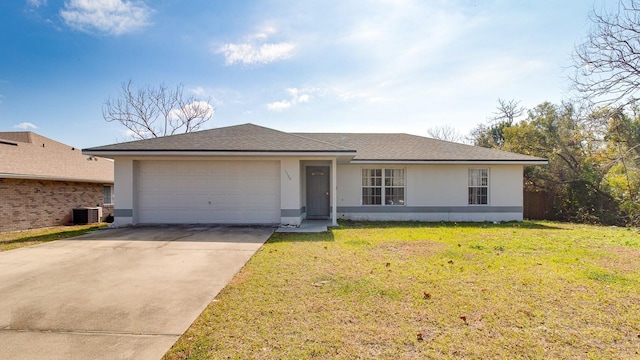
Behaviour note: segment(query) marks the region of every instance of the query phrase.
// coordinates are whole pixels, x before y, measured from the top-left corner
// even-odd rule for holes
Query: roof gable
[[[80,181],[104,183],[113,183],[114,177],[114,170],[113,161],[105,158],[91,157],[82,154],[81,150],[61,143],[32,132],[0,132],[0,177],[25,178],[57,180]]]

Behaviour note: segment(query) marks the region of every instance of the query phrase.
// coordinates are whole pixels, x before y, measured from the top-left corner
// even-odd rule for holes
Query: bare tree
[[[512,100],[507,101],[499,98],[497,108],[488,119],[488,124],[480,124],[472,130],[467,138],[473,145],[490,148],[502,148],[505,142],[504,133],[504,129],[514,126],[517,119],[523,117],[527,109],[520,105],[520,101]]]
[[[594,9],[589,17],[593,26],[583,42],[576,46],[573,55],[573,65],[574,73],[571,78],[574,89],[581,93],[582,97],[593,103],[610,105],[615,103],[626,105],[637,99],[636,94],[640,87],[640,0],[619,0],[617,7],[611,11],[603,9],[599,13]]]
[[[170,89],[162,83],[157,87],[147,86],[140,88],[134,89],[131,80],[121,84],[120,96],[116,99],[108,98],[103,107],[103,118],[108,122],[119,122],[129,130],[132,137],[136,139],[143,139],[171,135],[182,132],[186,133],[200,129],[204,124],[212,118],[215,111],[209,99],[205,101],[196,99],[193,95],[186,96],[183,92],[183,84],[177,85],[175,89]]]
[[[520,105],[520,101],[512,100],[507,101],[499,98],[498,101],[498,105],[495,112],[492,113],[492,117],[490,118],[490,122],[504,123],[508,126],[512,126],[515,120],[520,117],[525,113],[526,109]]]
[[[455,128],[448,125],[444,125],[444,126],[428,128],[427,133],[431,138],[442,140],[453,142],[459,142],[463,139],[459,132]]]

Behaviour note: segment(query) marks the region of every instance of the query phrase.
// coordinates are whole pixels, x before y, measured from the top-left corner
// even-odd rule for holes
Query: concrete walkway
[[[159,359],[174,343],[236,273],[273,233],[274,228],[242,228],[234,227],[178,226],[174,227],[149,227],[102,230],[93,234],[0,253],[0,359]]]
[[[297,227],[291,227],[283,226],[276,229],[276,232],[283,233],[317,233],[324,232],[328,231],[328,227],[332,227],[332,220],[314,220],[304,219],[301,224]]]

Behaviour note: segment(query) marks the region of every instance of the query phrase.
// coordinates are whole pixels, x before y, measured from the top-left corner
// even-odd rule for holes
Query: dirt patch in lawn
[[[371,251],[378,252],[385,254],[393,254],[402,257],[425,256],[433,256],[446,250],[449,246],[449,245],[442,243],[429,240],[415,240],[411,241],[403,241],[385,242],[374,247]]]
[[[634,272],[640,270],[640,250],[633,248],[621,246],[609,246],[604,249],[608,252],[607,253],[598,265],[611,270],[627,272]]]

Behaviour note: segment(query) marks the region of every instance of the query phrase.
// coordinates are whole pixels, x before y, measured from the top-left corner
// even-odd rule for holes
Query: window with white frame
[[[488,205],[488,169],[468,169],[468,205]]]
[[[375,169],[362,169],[362,205],[405,205],[405,169],[391,169],[377,168]]]
[[[114,194],[112,185],[104,185],[103,188],[103,205],[111,205],[113,204],[113,200]]]

